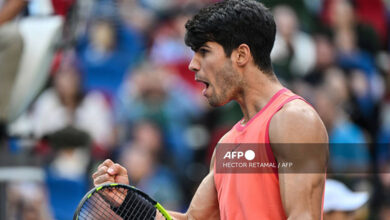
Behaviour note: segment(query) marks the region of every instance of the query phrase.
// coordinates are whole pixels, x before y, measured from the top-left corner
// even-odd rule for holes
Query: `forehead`
[[[201,46],[204,47],[217,50],[222,50],[220,49],[224,50],[223,49],[222,45],[216,42],[210,41],[209,41],[205,43]]]

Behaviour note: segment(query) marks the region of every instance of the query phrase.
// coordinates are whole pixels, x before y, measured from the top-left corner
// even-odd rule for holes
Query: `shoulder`
[[[322,158],[326,161],[328,156],[328,135],[325,126],[314,108],[302,100],[295,100],[288,103],[278,112],[274,116],[271,120],[269,127],[269,136],[272,150],[276,160],[289,160],[293,158],[301,158],[303,151],[306,158],[311,157],[314,155],[317,159]],[[300,162],[296,161],[294,162],[298,163]]]
[[[269,135],[271,143],[328,143],[328,136],[324,125],[321,119],[317,113],[314,108],[304,101],[298,99],[290,102],[283,106],[281,110],[275,114],[271,120],[269,127]]]

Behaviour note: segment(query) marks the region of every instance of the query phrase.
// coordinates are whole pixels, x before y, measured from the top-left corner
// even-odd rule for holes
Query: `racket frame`
[[[147,200],[167,219],[165,220],[173,220],[166,210],[164,209],[162,205],[154,200],[148,195],[142,191],[133,186],[124,184],[114,183],[107,183],[95,187],[88,192],[82,199],[79,204],[76,210],[74,215],[73,220],[79,220],[79,214],[84,204],[93,194],[98,192],[103,189],[107,188],[116,187],[122,187],[137,193],[144,197]]]

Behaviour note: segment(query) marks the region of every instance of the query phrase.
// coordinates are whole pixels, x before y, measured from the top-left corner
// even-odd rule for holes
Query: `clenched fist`
[[[108,159],[103,162],[103,163],[99,165],[97,171],[92,175],[93,181],[95,186],[100,185],[106,183],[112,183],[129,184],[128,176],[127,174],[127,170],[122,166],[116,163],[109,159]]]

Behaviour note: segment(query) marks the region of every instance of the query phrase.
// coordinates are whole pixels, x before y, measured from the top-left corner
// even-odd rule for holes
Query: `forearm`
[[[186,213],[185,214],[171,211],[168,212],[174,220],[197,220],[201,219],[216,220],[220,219],[218,199],[217,198],[217,193],[215,187],[214,181],[213,170],[211,169],[209,174],[204,178],[197,190],[194,196]],[[212,162],[213,165],[213,159]]]
[[[6,22],[11,20],[19,14],[27,4],[27,1],[23,0],[10,0],[6,1],[2,8],[0,10],[0,25],[4,24]]]

